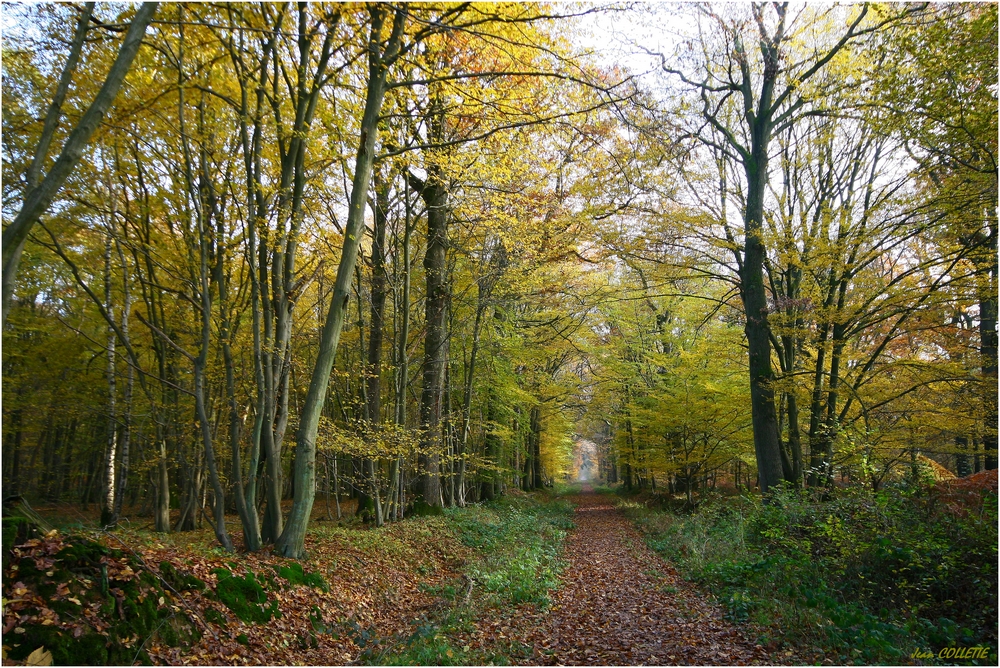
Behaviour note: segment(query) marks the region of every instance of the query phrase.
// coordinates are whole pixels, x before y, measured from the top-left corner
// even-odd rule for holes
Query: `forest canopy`
[[[128,519],[166,533],[208,524],[226,550],[274,545],[283,556],[300,557],[310,518],[347,498],[375,525],[577,477],[586,466],[604,480],[684,494],[722,482],[740,488],[829,487],[847,480],[875,489],[943,467],[960,476],[997,466],[997,4],[593,4],[70,3],[3,6],[3,484],[6,496],[100,509],[102,526]],[[584,465],[575,443],[597,444]]]

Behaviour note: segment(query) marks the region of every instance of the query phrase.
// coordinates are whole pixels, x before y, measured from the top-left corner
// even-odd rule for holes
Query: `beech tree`
[[[698,22],[704,24],[707,43],[688,42],[687,52],[660,56],[663,70],[692,96],[692,102],[700,111],[698,124],[691,126],[691,134],[697,142],[732,157],[741,168],[745,200],[742,210],[742,243],[732,247],[738,269],[740,295],[745,313],[755,450],[762,488],[765,492],[785,478],[781,463],[781,447],[774,393],[771,336],[764,268],[767,251],[763,231],[773,141],[807,116],[828,113],[829,92],[851,83],[824,78],[824,69],[838,56],[844,57],[854,43],[917,10],[913,7],[884,17],[866,4],[849,11],[839,7],[817,12],[807,7],[790,16],[788,2],[721,11],[706,7],[698,11]],[[843,26],[827,34],[824,43],[816,44],[812,53],[799,53],[793,46],[800,33],[819,24]],[[726,228],[727,238],[735,240],[737,231]],[[685,70],[674,65],[678,61],[692,64]]]

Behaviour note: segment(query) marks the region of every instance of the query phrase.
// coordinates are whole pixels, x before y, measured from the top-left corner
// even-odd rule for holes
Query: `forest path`
[[[566,538],[565,557],[568,562],[560,586],[553,594],[549,617],[530,634],[535,653],[530,662],[551,665],[653,665],[756,664],[769,662],[766,652],[747,641],[734,626],[723,620],[721,609],[679,576],[675,569],[651,550],[629,520],[615,509],[612,500],[586,486],[583,492],[572,499],[577,505],[574,519],[576,526]]]

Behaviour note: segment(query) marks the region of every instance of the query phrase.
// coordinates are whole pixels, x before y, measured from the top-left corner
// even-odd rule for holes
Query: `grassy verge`
[[[362,661],[373,664],[396,665],[507,665],[514,656],[526,656],[530,649],[513,642],[474,647],[465,640],[475,631],[475,619],[490,609],[502,609],[524,604],[547,607],[549,591],[556,586],[563,564],[560,556],[566,532],[572,525],[572,505],[557,495],[529,495],[514,494],[487,504],[444,511],[445,524],[471,552],[472,556],[463,569],[462,578],[438,587],[432,592],[443,600],[441,608],[416,624],[412,634],[388,651],[368,652],[361,657]]]
[[[731,622],[752,624],[760,632],[758,641],[773,651],[790,650],[818,661],[846,664],[952,663],[990,665],[997,664],[997,499],[988,492],[977,507],[949,510],[928,492],[895,489],[874,494],[865,490],[837,490],[833,499],[819,502],[802,493],[784,492],[769,506],[747,497],[707,501],[692,515],[651,510],[644,505],[624,498],[619,502],[646,533],[648,544],[673,562],[685,577],[704,586],[721,601]],[[962,659],[946,652],[950,648],[986,647],[986,657]]]

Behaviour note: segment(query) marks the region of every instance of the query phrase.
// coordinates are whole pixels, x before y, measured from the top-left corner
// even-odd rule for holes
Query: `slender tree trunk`
[[[532,485],[534,489],[539,489],[543,487],[542,469],[540,451],[541,429],[541,406],[536,406],[531,409],[530,422],[532,453]]]
[[[292,510],[284,530],[277,543],[277,552],[285,557],[300,558],[304,555],[304,539],[315,495],[315,442],[321,410],[323,406],[346,312],[353,274],[363,231],[365,204],[370,183],[379,120],[389,67],[398,55],[406,16],[402,8],[395,9],[392,30],[384,49],[380,46],[382,29],[389,8],[382,5],[370,5],[371,27],[369,42],[369,73],[364,114],[362,118],[360,144],[356,160],[343,247],[332,300],[321,336],[317,359],[300,417],[294,465],[295,493]]]
[[[121,514],[130,468],[130,449],[132,437],[132,423],[134,376],[134,367],[129,363],[126,373],[126,381],[123,398],[124,408],[121,447],[121,461],[113,514],[111,521],[116,525]],[[120,329],[127,347],[130,346],[129,337],[129,324],[132,302],[129,286],[129,278],[127,272],[123,278],[123,300],[122,317]],[[124,256],[119,245],[118,253],[122,261],[123,271],[125,266]]]
[[[487,462],[495,469],[500,466],[500,453],[502,445],[500,437],[496,434],[496,424],[499,418],[497,411],[497,398],[492,388],[488,389],[487,404],[487,412],[485,444]],[[483,496],[488,500],[493,500],[498,494],[500,474],[495,470],[490,470],[484,483]]]
[[[963,435],[959,435],[955,437],[956,455],[956,475],[959,477],[964,477],[972,474],[972,469],[968,452],[969,448],[969,439]]]
[[[157,464],[156,507],[154,521],[154,531],[168,533],[170,529],[170,493],[166,438],[162,433],[162,427],[157,425],[158,436],[157,440],[159,448]]]
[[[333,461],[334,489],[334,493],[337,516],[338,520],[342,519],[342,511],[340,501],[340,491],[338,465],[338,458],[334,456]]]
[[[801,438],[799,422],[799,411],[797,399],[794,393],[787,393],[788,419],[788,442],[791,458],[791,479],[796,487],[800,487],[802,482],[802,453]]]
[[[808,481],[809,486],[818,486],[818,472],[822,465],[822,456],[821,433],[823,406],[822,396],[823,397],[825,370],[826,343],[830,328],[829,323],[822,323],[820,327],[820,333],[816,346],[817,350],[810,407],[810,422],[808,435],[809,441],[810,457]]]
[[[833,347],[831,357],[830,376],[828,384],[827,400],[825,405],[826,415],[821,433],[820,444],[822,459],[820,470],[822,485],[829,485],[832,481],[833,446],[836,439],[839,426],[837,410],[839,397],[839,371],[844,347],[846,343],[844,339],[844,326],[839,323],[833,326]]]
[[[367,382],[368,419],[374,426],[381,422],[381,377],[382,351],[385,323],[384,311],[388,291],[385,261],[385,242],[389,203],[389,184],[382,179],[378,169],[373,174],[375,195],[374,219],[375,223],[372,238],[371,262],[372,266],[372,278],[370,324],[368,347],[368,363],[369,371]]]
[[[108,402],[107,445],[105,453],[105,472],[102,489],[101,526],[114,528],[117,485],[116,477],[117,455],[116,380],[116,368],[115,349],[116,335],[114,330],[109,324],[107,335],[107,373],[109,397]],[[109,228],[105,236],[104,264],[105,308],[110,318],[114,318],[114,309],[112,301],[111,260],[112,239],[110,229],[113,220],[108,221]]]
[[[983,427],[983,437],[986,469],[996,469],[998,464],[997,452],[998,396],[998,334],[997,330],[998,310],[997,285],[997,236],[996,223],[994,219],[987,248],[989,260],[986,268],[981,272],[979,291],[981,344],[980,350],[983,385],[984,420]]]
[[[246,549],[250,551],[258,551],[262,544],[258,517],[255,506],[247,501],[244,488],[242,473],[241,450],[242,421],[239,414],[239,407],[236,392],[235,370],[232,352],[232,338],[234,333],[230,322],[228,280],[225,267],[226,257],[225,233],[224,224],[220,216],[217,220],[215,279],[219,297],[220,335],[225,373],[226,396],[228,408],[228,432],[231,455],[231,472],[235,505],[241,521]]]
[[[473,327],[471,349],[469,359],[466,365],[463,381],[463,393],[460,434],[457,452],[459,459],[458,487],[459,491],[459,505],[464,507],[465,501],[464,495],[466,472],[466,455],[471,425],[471,407],[474,377],[480,341],[481,328],[483,317],[489,302],[490,291],[485,288],[484,282],[480,280],[477,302],[476,314]]]
[[[449,337],[446,335],[445,343],[446,353],[445,377],[443,397],[443,431],[445,442],[445,451],[447,455],[447,482],[443,490],[446,497],[446,502],[449,507],[455,507],[456,503],[455,476],[455,458],[456,454],[453,422],[452,417],[452,391]]]
[[[394,393],[394,422],[401,428],[405,428],[407,421],[407,402],[406,393],[409,377],[409,352],[408,354],[411,263],[410,256],[410,242],[412,230],[410,192],[408,179],[403,179],[404,191],[404,226],[402,244],[402,272],[401,285],[401,294],[396,305],[397,321],[400,323],[396,348],[396,371]],[[401,520],[403,516],[404,495],[403,482],[403,458],[400,454],[393,463],[390,475],[393,487],[394,519]]]

